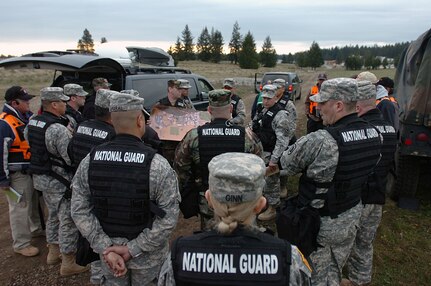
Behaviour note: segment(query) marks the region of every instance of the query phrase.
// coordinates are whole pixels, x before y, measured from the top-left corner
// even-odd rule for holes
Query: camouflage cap
[[[327,80],[322,83],[320,91],[316,94],[310,97],[310,100],[320,103],[325,102],[329,100],[340,100],[344,102],[352,102],[358,100],[358,88],[357,81],[353,79],[349,78],[337,78],[333,79]]]
[[[105,78],[99,77],[101,78],[97,78],[93,79],[92,84],[93,87],[99,86],[105,88],[109,88],[112,84],[108,82],[109,81]]]
[[[356,76],[356,80],[361,81],[365,80],[369,81],[374,84],[377,83],[378,79],[377,78],[373,73],[366,71],[364,72],[359,73],[357,77]]]
[[[117,96],[118,92],[106,89],[100,89],[96,91],[95,105],[102,108],[109,109],[110,105],[110,102],[111,98]]]
[[[218,201],[222,203],[243,203],[252,201],[261,196],[265,183],[264,174],[265,176],[265,165],[263,160],[259,157],[257,155],[245,153],[224,153],[214,157],[208,165],[209,175],[209,188],[213,197]]]
[[[130,94],[136,96],[140,96],[140,94],[137,90],[131,89],[127,90],[123,90],[119,92],[121,93],[123,93]]]
[[[181,89],[187,89],[191,88],[191,86],[188,80],[183,79],[179,79],[177,80],[179,83],[178,88]]]
[[[318,74],[318,80],[327,80],[327,75],[323,73],[319,73],[321,74]]]
[[[358,101],[371,99],[376,97],[376,88],[374,84],[373,84],[369,81],[359,81],[357,82],[358,88]]]
[[[110,102],[109,109],[110,112],[120,112],[125,111],[140,110],[144,110],[143,103],[144,105],[144,99],[138,96],[133,95],[125,93],[119,93],[117,92],[114,96],[110,96],[109,98]]]
[[[70,98],[67,96],[63,94],[63,88],[57,87],[46,87],[42,89],[41,89],[40,93],[41,93],[40,99],[43,101],[68,101]]]
[[[276,79],[275,79],[272,84],[276,86],[278,88],[276,89],[285,88],[286,82],[284,79],[280,78]]]
[[[216,90],[211,90],[209,93],[209,105],[215,107],[220,107],[228,105],[231,103],[231,92],[230,90],[222,89],[214,89]]]
[[[268,84],[264,86],[263,85],[262,92],[262,97],[271,98],[273,98],[276,94],[277,87],[276,85]]]
[[[64,94],[70,96],[74,95],[81,96],[87,96],[88,94],[83,88],[81,85],[75,84],[67,84],[63,86]]]
[[[223,87],[227,87],[231,88],[235,87],[235,82],[233,78],[225,78],[223,83]]]

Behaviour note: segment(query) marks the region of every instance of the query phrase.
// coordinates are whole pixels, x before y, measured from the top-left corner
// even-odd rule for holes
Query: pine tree
[[[194,39],[189,28],[187,24],[186,24],[185,28],[182,33],[182,37],[181,39],[183,43],[183,52],[184,60],[193,60],[195,59],[194,48],[193,39]]]
[[[174,47],[171,54],[175,61],[183,61],[184,59],[184,48],[179,37],[178,36]]]
[[[92,37],[92,36],[88,30],[89,29],[85,29],[83,33],[83,35],[81,39],[79,39],[77,46],[77,48],[85,53],[93,53],[94,51],[94,43]]]
[[[260,63],[265,67],[275,67],[277,62],[277,54],[271,42],[271,40],[269,36],[268,35],[265,39],[264,44],[263,42],[262,50],[259,54],[260,58]]]
[[[256,46],[253,35],[252,35],[250,31],[249,31],[244,38],[239,54],[238,60],[240,68],[245,69],[256,69],[259,67],[258,62],[258,55],[256,51]]]
[[[311,67],[314,69],[323,65],[324,63],[323,59],[322,52],[318,44],[319,43],[317,43],[313,41],[307,56],[308,56],[308,60],[307,60],[310,67]]]
[[[206,26],[205,26],[197,40],[196,49],[198,54],[198,58],[204,62],[208,62],[211,58],[211,37]]]
[[[238,62],[238,58],[239,54],[242,44],[242,37],[240,33],[240,28],[238,22],[236,21],[233,27],[232,36],[228,46],[229,46],[230,51],[229,58],[231,62],[237,64]]]
[[[214,28],[212,28],[210,39],[211,47],[211,61],[216,63],[220,63],[223,53],[223,45],[224,45],[222,33],[218,30],[214,30]]]

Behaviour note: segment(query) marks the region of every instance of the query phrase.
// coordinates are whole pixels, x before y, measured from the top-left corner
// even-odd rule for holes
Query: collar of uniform
[[[122,133],[120,133],[115,136],[113,140],[120,141],[135,141],[142,142],[141,138],[137,137],[134,135]]]
[[[356,119],[360,118],[358,117],[356,112],[349,114],[341,118],[336,122],[332,125],[330,126],[336,126],[340,125],[345,124],[355,119]]]

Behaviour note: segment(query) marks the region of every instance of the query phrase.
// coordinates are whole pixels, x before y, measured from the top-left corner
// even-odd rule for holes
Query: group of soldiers
[[[244,126],[246,113],[244,102],[235,92],[235,81],[231,77],[224,80],[222,89],[209,91],[209,111],[211,121],[188,132],[181,142],[169,147],[175,154],[163,157],[166,147],[160,148],[157,135],[147,124],[143,98],[135,91],[112,91],[106,79],[93,79],[94,94],[90,95],[79,85],[70,82],[62,87],[48,87],[40,90],[42,113],[31,117],[29,102],[32,97],[21,87],[12,87],[6,92],[4,109],[0,123],[6,166],[0,176],[0,187],[6,190],[13,188],[24,195],[26,208],[8,198],[14,251],[25,256],[36,256],[40,251],[30,244],[32,235],[43,233],[37,214],[37,190],[42,192],[48,212],[46,222],[47,264],[61,263],[60,274],[66,276],[88,271],[89,266],[76,264],[79,235],[85,239],[100,259],[91,263],[93,273],[100,267],[101,278],[93,281],[105,285],[201,285],[207,284],[312,285],[365,285],[371,281],[373,242],[381,217],[385,196],[385,180],[392,163],[396,140],[396,131],[391,124],[384,120],[376,106],[376,86],[369,80],[342,78],[326,80],[320,74],[318,92],[310,96],[322,122],[322,127],[295,141],[296,107],[285,92],[285,80],[277,79],[262,88],[262,107],[249,126]],[[301,173],[298,196],[299,208],[312,208],[320,214],[320,227],[316,240],[318,247],[306,259],[298,248],[285,241],[262,232],[255,222],[273,220],[286,195],[280,189],[280,170],[290,176]],[[193,105],[187,95],[190,85],[187,80],[168,80],[167,95],[157,104],[193,110]],[[201,219],[202,234],[178,239],[169,248],[169,238],[177,223],[180,209],[186,219],[198,215]],[[79,111],[80,107],[92,111],[87,119]],[[348,277],[342,281],[342,270],[346,265]],[[95,97],[84,105],[83,97]]]

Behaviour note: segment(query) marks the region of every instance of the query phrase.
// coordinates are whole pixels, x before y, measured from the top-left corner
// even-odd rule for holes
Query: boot
[[[31,257],[35,256],[39,254],[39,250],[38,248],[31,245],[28,246],[20,249],[14,249],[14,252],[22,255],[27,257]]]
[[[62,253],[62,261],[60,271],[60,275],[63,276],[69,276],[87,271],[90,269],[89,265],[85,266],[81,266],[77,264],[76,263],[76,258],[75,253],[66,254]]]
[[[58,263],[61,262],[61,257],[60,253],[59,246],[58,244],[48,244],[47,246],[49,250],[47,256],[47,264],[49,265],[53,265]]]
[[[276,211],[274,207],[273,206],[269,206],[266,211],[258,215],[258,219],[262,221],[268,221],[274,219],[276,216]]]

